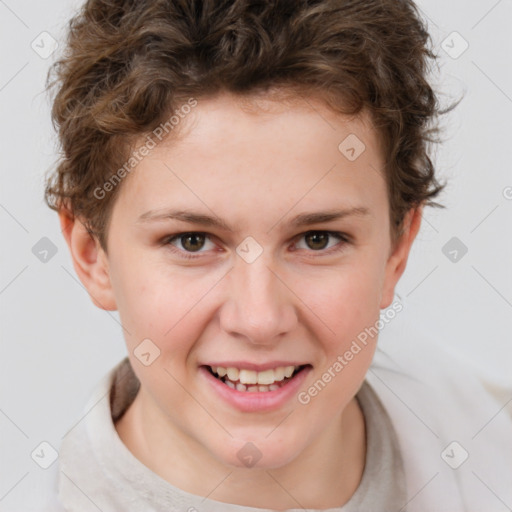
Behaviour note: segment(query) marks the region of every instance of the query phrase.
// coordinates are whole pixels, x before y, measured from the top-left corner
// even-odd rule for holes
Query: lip
[[[260,392],[243,392],[232,389],[213,376],[208,369],[204,366],[199,367],[199,375],[205,380],[208,387],[212,388],[216,395],[231,406],[242,412],[265,412],[279,409],[296,395],[300,387],[309,373],[312,369],[311,365],[307,365],[290,380],[285,385],[274,391]],[[295,364],[291,363],[282,366],[291,366]],[[222,366],[222,364],[215,364],[214,366]],[[273,368],[274,366],[267,366],[267,368]],[[240,366],[243,368],[249,368],[246,366]],[[259,367],[253,364],[252,367]],[[231,361],[231,365],[236,364]]]
[[[296,367],[309,365],[309,363],[300,362],[280,361],[274,361],[260,364],[256,364],[252,362],[240,361],[221,361],[223,362],[205,363],[201,363],[200,366],[220,367],[227,368],[233,368],[251,370],[259,372],[280,367],[292,366]]]

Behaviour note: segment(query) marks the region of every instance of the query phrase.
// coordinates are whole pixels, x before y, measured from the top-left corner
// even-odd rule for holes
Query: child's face
[[[182,122],[188,129],[178,141],[160,143],[126,179],[115,204],[108,233],[108,266],[113,304],[119,310],[133,367],[142,384],[141,409],[156,430],[167,429],[173,440],[228,465],[243,465],[237,453],[250,440],[262,455],[258,467],[278,467],[313,448],[329,432],[335,432],[342,414],[363,381],[374,352],[376,339],[368,338],[367,345],[342,366],[314,397],[307,391],[343,355],[361,332],[377,323],[380,310],[390,304],[396,282],[402,273],[412,238],[393,249],[390,238],[389,207],[382,168],[384,164],[375,133],[365,117],[350,121],[312,100],[298,102],[287,109],[269,103],[267,111],[244,112],[233,97],[223,96],[200,102]],[[241,368],[309,365],[280,390],[254,393],[233,390],[207,372],[206,365]],[[221,220],[232,229],[163,218],[171,209]],[[294,226],[297,216],[343,210],[350,213],[335,220]],[[161,354],[147,367],[133,353],[144,339],[151,339]],[[352,162],[337,147],[354,133],[367,148]],[[173,234],[190,232],[207,233],[207,238],[184,237],[164,244]],[[326,235],[327,231],[344,233],[348,241]],[[318,236],[303,236],[314,229]]]

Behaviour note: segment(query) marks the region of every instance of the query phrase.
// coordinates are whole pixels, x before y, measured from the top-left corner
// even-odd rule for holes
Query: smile
[[[295,375],[306,366],[302,366],[282,366],[257,372],[253,370],[230,367],[215,367],[209,366],[207,367],[214,376],[230,388],[242,392],[264,392],[275,391],[286,385]]]
[[[262,413],[279,409],[287,404],[292,403],[308,375],[313,369],[311,364],[281,364],[277,362],[273,364],[257,364],[238,362],[225,362],[220,366],[220,362],[200,365],[199,374],[206,384],[206,388],[222,401],[242,412]]]

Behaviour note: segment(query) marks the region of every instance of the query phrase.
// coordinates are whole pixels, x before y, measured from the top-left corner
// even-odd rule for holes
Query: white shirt
[[[389,450],[384,467],[400,467],[399,460],[404,470],[404,480],[399,472],[390,479],[385,470],[370,475],[369,470],[376,467],[375,445],[368,444],[367,467],[360,486],[350,501],[337,511],[360,510],[366,512],[391,510],[413,512],[498,512],[510,510],[512,503],[512,420],[501,410],[502,406],[486,392],[478,380],[439,347],[416,336],[408,343],[401,342],[387,347],[385,353],[378,350],[366,378],[367,387],[375,392],[383,406],[384,415],[374,414],[378,422],[389,415],[391,428],[384,428],[386,439],[393,430],[396,434],[398,451]],[[63,510],[117,512],[176,510],[186,512],[203,511],[254,512],[263,510],[219,503],[188,494],[164,481],[140,463],[122,443],[113,425],[110,405],[107,399],[113,371],[101,383],[86,410],[93,404],[98,403],[70,434],[61,447],[59,465],[55,464],[54,476],[60,475],[60,499],[70,502]],[[385,481],[384,489],[401,480],[404,486],[402,497],[399,484],[391,493],[402,506],[390,509],[382,503],[370,508],[352,508],[373,491],[373,496],[387,496],[374,490]],[[379,402],[372,401],[372,393],[365,393],[363,385],[362,392],[366,399],[360,400],[367,424],[372,425],[367,412]],[[124,504],[122,510],[115,507],[120,495],[126,497],[132,505]],[[92,485],[86,496],[82,490],[88,481]],[[127,386],[125,397],[137,390]],[[57,491],[57,482],[53,481],[53,492]],[[58,511],[58,504],[47,510]],[[107,505],[109,498],[114,505]]]

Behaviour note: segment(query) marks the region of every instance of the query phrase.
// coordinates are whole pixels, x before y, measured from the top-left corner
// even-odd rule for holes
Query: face
[[[139,398],[148,417],[198,452],[226,465],[242,467],[244,450],[262,454],[257,467],[282,467],[312,447],[341,416],[362,383],[374,353],[376,338],[368,340],[349,361],[344,355],[363,330],[376,324],[381,309],[390,304],[404,254],[391,246],[388,202],[378,138],[366,116],[349,119],[312,100],[281,104],[260,101],[254,108],[246,108],[233,96],[225,95],[202,101],[183,119],[179,139],[160,142],[124,181],[113,209],[108,235],[107,270],[111,291],[124,328],[131,364],[143,386]],[[320,379],[324,384],[309,391]]]

